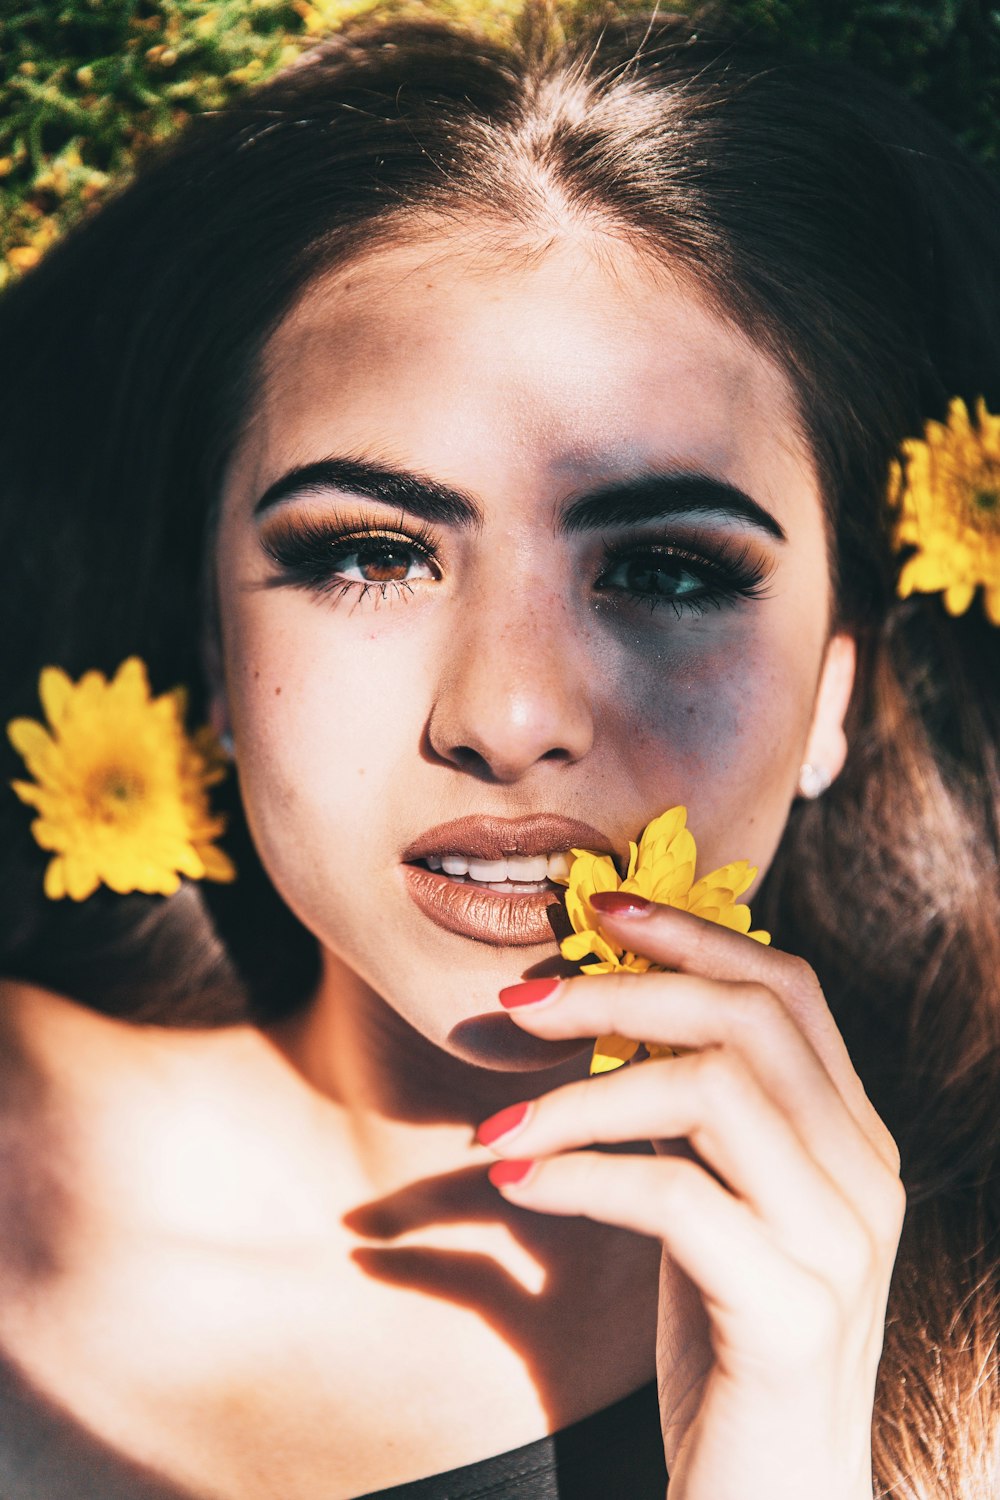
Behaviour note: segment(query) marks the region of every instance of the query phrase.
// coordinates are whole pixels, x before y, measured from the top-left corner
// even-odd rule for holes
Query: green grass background
[[[0,287],[34,264],[63,231],[130,175],[144,149],[176,132],[198,111],[217,108],[296,57],[311,42],[357,15],[387,16],[427,9],[490,34],[508,34],[517,26],[523,0],[283,0],[0,0]],[[1000,10],[971,0],[897,3],[869,0],[731,0],[720,8],[765,41],[778,38],[820,54],[852,60],[900,85],[960,136],[984,161],[1000,161],[1000,122],[996,105],[1000,78]],[[569,32],[579,16],[650,8],[630,0],[532,0]],[[666,9],[700,15],[704,9],[692,0],[671,0]]]

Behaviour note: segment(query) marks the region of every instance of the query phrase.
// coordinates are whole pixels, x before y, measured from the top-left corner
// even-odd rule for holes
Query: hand
[[[517,1004],[519,986],[503,993],[514,1021],[534,1035],[552,1040],[613,1034],[694,1050],[563,1086],[531,1102],[518,1124],[488,1144],[499,1156],[532,1162],[520,1180],[497,1185],[510,1201],[539,1212],[584,1216],[657,1237],[663,1244],[657,1348],[658,1384],[671,1500],[871,1500],[871,1418],[889,1287],[906,1205],[895,1143],[864,1092],[813,972],[803,961],[678,910],[650,904],[647,913],[600,916],[607,936],[674,972],[572,977],[539,1003]],[[655,1156],[585,1150],[589,1144],[653,1140]]]

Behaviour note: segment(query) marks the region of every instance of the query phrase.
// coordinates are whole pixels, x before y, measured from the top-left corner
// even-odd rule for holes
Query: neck
[[[512,1039],[518,1047],[509,1067],[479,1065],[442,1048],[422,1035],[353,972],[328,959],[319,987],[307,1006],[292,1017],[266,1029],[266,1037],[312,1092],[336,1104],[361,1174],[372,1191],[390,1191],[432,1172],[453,1172],[488,1163],[495,1157],[474,1141],[474,1130],[483,1119],[506,1105],[535,1097],[586,1074],[589,1044],[558,1049],[529,1041],[526,1049],[513,1021],[502,1015],[494,1017],[496,1037]],[[503,1043],[496,1040],[490,1049],[495,1057]]]

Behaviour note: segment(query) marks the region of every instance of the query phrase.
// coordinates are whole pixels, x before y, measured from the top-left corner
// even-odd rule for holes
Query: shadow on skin
[[[40,1296],[44,1285],[62,1270],[61,1245],[73,1229],[72,1196],[65,1184],[73,1169],[72,1146],[62,1135],[49,1089],[26,1051],[8,1015],[0,1023],[0,1055],[2,1070],[0,1097],[0,1221],[4,1225],[0,1275],[5,1299]],[[3,1500],[197,1500],[189,1491],[178,1489],[153,1471],[130,1460],[87,1429],[75,1416],[36,1387],[16,1362],[0,1348],[0,1495]]]
[[[505,1225],[517,1243],[545,1267],[544,1291],[533,1294],[488,1253],[415,1246],[369,1246],[353,1249],[352,1258],[366,1273],[388,1283],[466,1307],[483,1319],[522,1359],[553,1429],[567,1425],[580,1414],[564,1405],[563,1393],[578,1389],[581,1350],[578,1339],[566,1336],[564,1295],[579,1285],[580,1257],[579,1245],[567,1237],[564,1243],[552,1242],[550,1219],[504,1201],[488,1181],[485,1167],[478,1166],[422,1180],[345,1214],[343,1222],[351,1231],[370,1239],[388,1241],[430,1225],[476,1222]],[[635,1263],[628,1256],[620,1288],[611,1277],[602,1284],[601,1307],[595,1309],[595,1317],[621,1304],[627,1296],[626,1276]],[[599,1253],[601,1237],[618,1234],[605,1226],[590,1224],[593,1252]],[[654,1276],[660,1249],[650,1240],[651,1272]],[[631,1144],[609,1149],[652,1151],[651,1146]],[[594,1354],[599,1353],[599,1339],[595,1331]]]
[[[94,1435],[73,1416],[38,1390],[12,1361],[0,1357],[0,1494],[4,1500],[199,1500],[193,1492],[175,1486],[146,1467],[132,1461]]]

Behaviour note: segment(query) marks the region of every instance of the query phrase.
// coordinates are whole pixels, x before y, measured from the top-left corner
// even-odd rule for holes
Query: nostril
[[[453,749],[452,754],[453,761],[462,769],[474,772],[478,774],[486,774],[492,777],[493,773],[486,758],[479,752],[469,746],[458,746]]]

